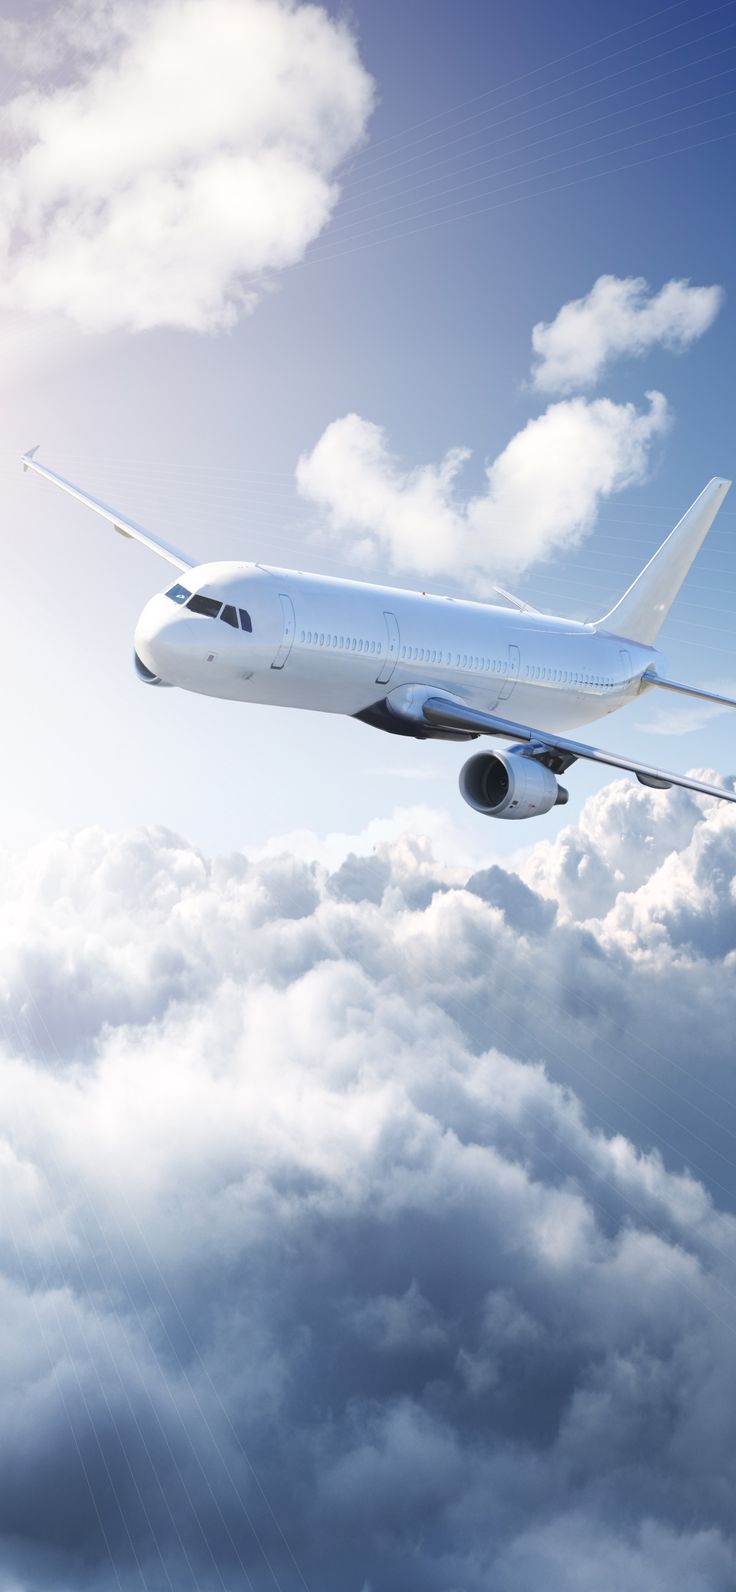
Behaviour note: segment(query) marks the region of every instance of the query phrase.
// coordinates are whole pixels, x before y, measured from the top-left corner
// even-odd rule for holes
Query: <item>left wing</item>
[[[674,785],[731,802],[736,802],[736,792],[683,775],[665,771],[592,746],[504,719],[438,695],[428,695],[422,704],[422,716],[428,724],[440,727],[466,730],[524,743],[524,753],[546,763],[553,771],[562,773],[575,759],[580,758],[634,773],[642,785],[665,789]]]
[[[106,519],[122,535],[136,540],[182,571],[195,567],[196,561],[174,547],[153,535],[140,525],[122,516],[103,502],[96,499],[57,474],[36,459],[37,445],[20,457],[24,472],[30,469],[51,482]]]

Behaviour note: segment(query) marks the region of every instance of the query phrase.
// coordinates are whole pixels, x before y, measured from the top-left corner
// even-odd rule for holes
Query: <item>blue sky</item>
[[[77,0],[65,8],[10,6],[0,26],[3,96],[0,257],[5,722],[0,979],[0,1179],[7,1215],[0,1244],[0,1592],[219,1592],[238,1585],[260,1592],[621,1592],[733,1592],[736,1568],[731,1497],[736,1128],[733,1082],[736,827],[730,807],[573,768],[570,805],[525,828],[482,822],[459,798],[457,747],[400,741],[328,715],[274,712],[140,687],[131,665],[133,627],[148,596],[168,583],[163,564],[18,467],[24,448],[200,559],[232,556],[477,594],[495,574],[538,606],[579,617],[605,612],[712,475],[733,475],[735,3],[603,6],[359,0],[348,10],[266,0]],[[736,499],[723,509],[661,635],[673,676],[735,692]],[[601,725],[600,742],[665,766],[736,772],[731,717],[647,701]],[[571,464],[560,481],[552,422],[563,425]],[[555,337],[575,380],[550,373]]]
[[[156,560],[109,541],[95,523],[16,474],[15,453],[40,438],[48,461],[203,557],[241,555],[357,572],[349,533],[327,550],[314,537],[319,517],[294,494],[295,462],[336,418],[353,411],[381,426],[407,467],[437,461],[454,444],[472,450],[462,490],[476,490],[484,467],[543,404],[528,387],[531,327],[590,289],[599,275],[644,276],[656,291],[672,277],[729,287],[732,224],[727,198],[733,154],[730,68],[736,32],[728,5],[705,17],[685,3],[652,18],[633,6],[611,18],[571,4],[552,25],[548,8],[524,5],[509,16],[485,5],[464,7],[462,28],[447,6],[368,7],[356,17],[361,57],[378,87],[364,147],[349,159],[333,220],[294,268],[277,274],[256,312],[219,336],[173,330],[81,332],[68,319],[15,316],[18,343],[6,387],[10,626],[5,636],[12,668],[31,578],[40,627],[12,712],[39,725],[9,800],[6,833],[25,840],[60,822],[151,818],[174,823],[206,846],[263,844],[275,830],[349,828],[435,793],[441,806],[454,803],[455,752],[402,747],[400,785],[394,746],[355,727],[286,715],[276,727],[260,713],[193,701],[149,700],[129,671],[129,641],[138,611],[163,576]],[[730,473],[733,310],[728,297],[715,326],[680,358],[662,349],[612,366],[600,389],[613,400],[640,404],[651,386],[665,393],[674,416],[671,434],[652,451],[647,480],[604,502],[582,549],[529,569],[521,583],[530,600],[562,612],[593,613],[621,590],[710,475]],[[728,681],[733,513],[727,505],[664,635],[674,670],[689,679]],[[665,746],[684,763],[728,768],[729,725],[723,717]],[[611,742],[645,754],[650,707],[609,726]],[[530,182],[498,199],[496,171],[540,156]],[[288,780],[295,759],[332,768],[333,780]],[[199,766],[218,768],[218,789],[188,777],[194,744]],[[496,830],[479,841],[486,852],[520,842]],[[573,797],[585,794],[596,777],[576,770]],[[458,822],[479,840],[477,821],[458,812]],[[261,775],[244,775],[243,750]],[[703,138],[722,141],[669,154]],[[659,112],[663,121],[626,130]],[[98,757],[83,755],[92,734]],[[486,162],[470,178],[469,159]],[[131,763],[129,745],[147,749]]]

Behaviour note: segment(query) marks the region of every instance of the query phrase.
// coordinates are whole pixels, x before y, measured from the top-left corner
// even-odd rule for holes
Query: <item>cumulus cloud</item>
[[[471,454],[464,448],[452,448],[439,464],[407,469],[392,452],[384,429],[354,413],[330,423],[312,451],[300,457],[295,475],[300,493],[322,511],[333,534],[351,534],[351,550],[359,560],[387,559],[391,568],[430,577],[449,574],[488,592],[494,576],[516,573],[558,551],[577,545],[593,524],[601,500],[645,478],[653,445],[665,434],[670,420],[666,399],[659,393],[650,391],[645,409],[603,398],[591,401],[578,397],[551,405],[541,416],[531,419],[487,468],[484,491],[461,500],[456,490],[459,475]]]
[[[374,1586],[389,1592],[527,1592],[688,1584],[700,1592],[730,1592],[736,1576],[736,1541],[728,1486],[736,1429],[732,1393],[735,1226],[732,1174],[736,823],[731,810],[681,792],[655,793],[619,781],[589,803],[579,826],[533,846],[522,879],[495,864],[471,874],[439,865],[421,841],[386,841],[333,867],[289,855],[209,860],[160,829],[116,836],[93,830],[2,859],[2,1189],[7,1216],[0,1240],[0,1557],[9,1584],[32,1588],[308,1586],[327,1592]]]
[[[362,67],[350,28],[317,5],[298,5],[292,0],[127,0],[120,4],[77,4],[48,25],[8,23],[0,42],[6,53],[31,60],[38,48],[44,71],[64,64],[56,79],[24,87],[3,107],[2,120],[7,152],[0,187],[1,305],[39,315],[62,312],[88,332],[173,326],[206,333],[229,326],[252,308],[275,272],[298,261],[329,220],[339,193],[336,177],[340,164],[362,138],[373,100],[373,82]]]
[[[595,385],[606,367],[620,357],[640,357],[657,345],[678,353],[686,349],[711,326],[725,298],[721,286],[696,287],[685,280],[672,279],[654,294],[644,278],[601,275],[587,295],[564,304],[553,321],[537,323],[532,332],[532,346],[537,359],[532,372],[532,385],[542,393],[562,393]]]

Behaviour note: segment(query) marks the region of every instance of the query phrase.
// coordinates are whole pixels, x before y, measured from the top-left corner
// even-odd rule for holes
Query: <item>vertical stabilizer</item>
[[[613,609],[597,622],[599,627],[639,642],[653,643],[731,485],[729,480],[714,478],[708,484]]]

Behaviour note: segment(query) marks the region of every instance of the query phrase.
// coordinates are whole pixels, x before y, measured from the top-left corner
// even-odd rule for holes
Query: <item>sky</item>
[[[132,670],[132,631],[146,599],[169,582],[162,562],[19,468],[19,453],[39,442],[42,460],[200,560],[239,557],[481,598],[497,579],[547,611],[590,618],[610,608],[711,475],[733,476],[735,4],[619,5],[358,0],[349,8],[272,0],[74,0],[63,6],[8,4],[1,22],[0,290],[6,774],[3,783],[0,1174],[6,1203],[0,1270],[0,1592],[205,1588],[337,1592],[580,1592],[584,1588],[732,1592],[736,1567],[728,1478],[733,1448],[735,823],[730,807],[573,768],[569,804],[527,829],[485,822],[459,798],[457,746],[397,740],[351,721],[143,689]],[[736,606],[735,504],[728,499],[660,636],[673,677],[736,694],[731,617]],[[598,727],[600,744],[666,767],[736,773],[729,713],[650,698]]]

